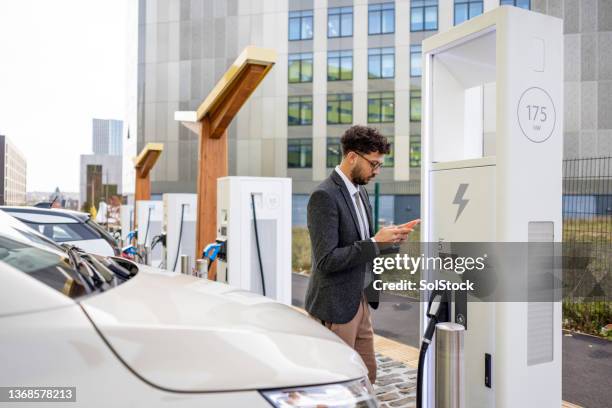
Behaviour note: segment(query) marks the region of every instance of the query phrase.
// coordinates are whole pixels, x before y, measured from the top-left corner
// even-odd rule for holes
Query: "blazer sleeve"
[[[351,245],[339,248],[339,225],[340,219],[336,202],[325,190],[317,190],[311,195],[307,209],[307,223],[311,241],[314,265],[319,270],[326,275],[353,268],[371,261],[377,256],[376,244],[369,239],[357,241]]]

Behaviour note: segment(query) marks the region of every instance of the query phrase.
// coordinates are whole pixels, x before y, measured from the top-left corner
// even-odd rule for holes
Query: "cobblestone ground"
[[[378,366],[377,380],[374,389],[382,408],[414,408],[416,405],[416,382],[417,370],[403,363],[381,355],[377,353],[376,355]]]

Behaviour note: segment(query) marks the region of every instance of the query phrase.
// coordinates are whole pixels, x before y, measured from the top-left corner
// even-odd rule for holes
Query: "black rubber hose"
[[[263,295],[266,296],[266,292],[264,274],[261,256],[260,243],[259,244],[258,230],[256,213],[255,202],[253,193],[251,193],[251,200],[253,216],[254,227],[256,243],[257,252],[259,264],[261,278],[262,288]]]
[[[148,209],[147,223],[146,226],[146,230],[144,240],[144,245],[147,245],[147,240],[149,232],[150,222],[152,209],[150,206]]]
[[[423,381],[423,375],[425,359],[426,354],[429,343],[423,342],[420,350],[418,363],[417,378],[417,384],[416,395],[417,399],[416,408],[422,408],[422,397],[423,389],[422,391]]]
[[[176,267],[178,260],[180,251],[180,247],[182,238],[183,225],[184,215],[184,210],[187,205],[188,204],[182,204],[181,213],[181,217],[178,242],[177,249],[177,250],[172,271],[174,271]]]

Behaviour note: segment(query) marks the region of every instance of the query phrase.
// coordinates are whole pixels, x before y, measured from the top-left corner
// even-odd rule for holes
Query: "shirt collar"
[[[348,190],[351,197],[353,197],[355,193],[359,191],[359,187],[352,183],[349,179],[342,171],[339,166],[335,166],[335,170],[340,176],[344,182]]]

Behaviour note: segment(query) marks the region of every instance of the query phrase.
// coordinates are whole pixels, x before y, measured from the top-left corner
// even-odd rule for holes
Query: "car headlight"
[[[309,386],[275,390],[262,391],[263,396],[274,406],[279,408],[284,407],[314,407],[321,408],[326,407],[341,408],[350,408],[354,407],[365,408],[374,408],[378,406],[371,384],[366,378],[347,382],[315,386]]]

